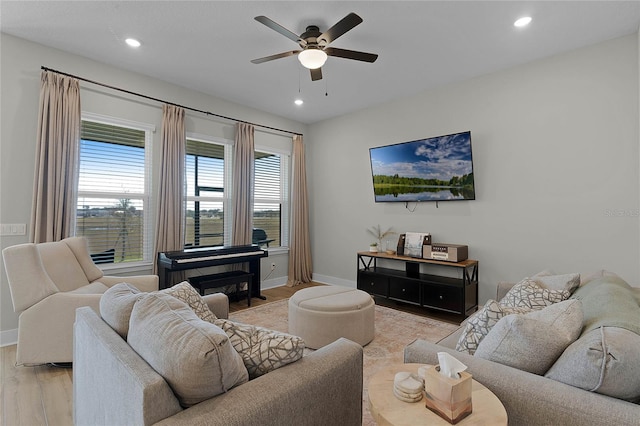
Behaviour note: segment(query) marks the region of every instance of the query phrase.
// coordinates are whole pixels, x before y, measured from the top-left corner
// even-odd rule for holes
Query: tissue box
[[[426,407],[439,415],[450,423],[455,424],[467,416],[472,413],[472,400],[471,396],[472,388],[472,377],[469,373],[463,372],[459,373],[461,377],[457,379],[447,377],[439,373],[439,366],[437,365],[426,370],[425,379]]]

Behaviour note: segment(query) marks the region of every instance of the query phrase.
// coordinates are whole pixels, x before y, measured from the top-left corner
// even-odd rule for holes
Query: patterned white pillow
[[[571,292],[567,290],[555,290],[543,287],[531,278],[525,278],[511,288],[499,303],[501,306],[513,308],[519,307],[534,310],[542,309],[547,306],[566,300],[571,296]]]
[[[196,314],[201,319],[213,323],[217,318],[210,309],[196,289],[191,284],[186,281],[180,283],[166,289],[160,290],[159,293],[164,293],[172,296],[186,303]]]
[[[302,358],[305,345],[304,340],[300,337],[260,327],[235,322],[223,319],[217,319],[213,323],[223,329],[235,349],[241,356],[251,379],[258,377],[285,365],[296,361]]]
[[[456,350],[462,352],[466,352],[473,356],[481,341],[489,332],[494,325],[503,317],[510,314],[531,312],[531,308],[521,307],[504,307],[494,300],[489,300],[482,308],[467,319],[467,324],[456,345]]]

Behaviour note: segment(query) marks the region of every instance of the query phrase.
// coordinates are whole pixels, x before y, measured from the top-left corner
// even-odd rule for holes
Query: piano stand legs
[[[206,289],[223,287],[233,285],[237,286],[236,287],[235,297],[239,299],[240,284],[247,282],[247,305],[251,307],[252,288],[253,274],[242,271],[231,271],[229,272],[191,277],[188,280],[192,286],[198,289],[200,294],[204,295]]]

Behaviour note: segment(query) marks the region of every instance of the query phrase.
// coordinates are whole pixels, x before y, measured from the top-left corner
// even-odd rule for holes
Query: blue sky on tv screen
[[[472,172],[472,158],[470,132],[456,134],[437,137],[369,149],[373,175],[381,175],[392,176],[397,174],[401,177],[417,177],[427,179],[436,179],[447,181],[453,176],[462,176]]]

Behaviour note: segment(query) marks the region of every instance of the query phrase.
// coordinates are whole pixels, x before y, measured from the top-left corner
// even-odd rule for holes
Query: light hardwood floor
[[[0,413],[1,426],[37,426],[41,425],[56,426],[73,425],[72,413],[72,368],[59,368],[46,365],[34,367],[15,367],[16,344],[0,348],[0,378],[2,383]],[[320,284],[310,283],[291,288],[284,286],[263,290],[262,292],[267,298],[266,302],[256,298],[252,299],[252,307],[288,298],[298,290]],[[246,298],[240,301],[230,303],[230,311],[234,312],[246,309]]]

